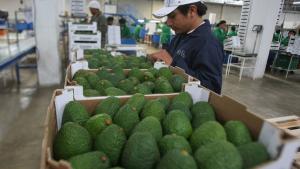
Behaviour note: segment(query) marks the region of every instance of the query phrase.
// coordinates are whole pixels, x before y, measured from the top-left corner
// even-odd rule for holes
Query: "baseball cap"
[[[197,2],[199,2],[199,1],[203,3],[202,0],[165,0],[164,3],[164,7],[154,12],[153,15],[158,18],[164,17],[165,16],[169,14],[175,10],[178,6],[182,5],[189,4]]]
[[[94,0],[93,0],[89,2],[88,7],[91,8],[99,9],[100,11],[100,3],[98,1]]]

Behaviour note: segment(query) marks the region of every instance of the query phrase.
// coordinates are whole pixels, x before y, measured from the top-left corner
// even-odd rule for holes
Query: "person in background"
[[[288,47],[289,41],[291,37],[296,35],[296,31],[292,30],[291,29],[288,33],[288,36],[282,39],[281,44],[281,45],[286,47],[287,45]]]
[[[195,0],[175,1],[165,0],[165,6],[161,9],[153,13],[154,16],[160,18],[167,16],[166,24],[174,30],[176,35],[172,40],[168,48],[152,54],[149,57],[154,60],[162,60],[168,65],[177,66],[185,70],[186,73],[193,76],[201,81],[201,85],[217,93],[221,94],[222,80],[222,64],[224,53],[223,48],[221,45],[212,33],[210,24],[208,20],[204,20],[203,17],[206,13],[207,9],[206,5],[199,0]]]
[[[231,26],[230,30],[227,35],[228,37],[237,36],[236,26],[235,28],[235,26]]]
[[[273,36],[272,42],[279,42],[280,40],[280,36],[281,36],[279,28],[278,30],[276,30]]]
[[[227,34],[226,36],[227,28],[226,22],[225,20],[221,20],[216,26],[216,27],[213,32],[213,33],[217,39],[218,39],[221,44],[224,44],[224,39],[225,41]]]
[[[114,18],[110,16],[111,17],[107,17],[107,25],[110,26],[108,25],[113,25],[114,19]]]
[[[138,41],[140,37],[139,37],[141,29],[142,29],[143,25],[142,24],[138,24],[135,28],[134,33],[134,38]]]
[[[97,24],[97,28],[101,33],[101,47],[102,49],[105,45],[106,39],[107,28],[107,24],[106,19],[104,15],[102,15],[102,13],[100,9],[100,3],[98,1],[94,0],[93,0],[89,2],[88,6],[92,15],[91,20],[90,18],[90,23],[96,22]]]
[[[162,32],[161,33],[160,42],[162,45],[162,49],[167,49],[170,42],[171,34],[171,29],[168,25],[167,26],[164,22],[161,27]]]
[[[120,18],[119,20],[119,24],[121,29],[121,38],[131,38],[131,35],[130,30],[127,26],[126,24],[126,20],[124,18]]]

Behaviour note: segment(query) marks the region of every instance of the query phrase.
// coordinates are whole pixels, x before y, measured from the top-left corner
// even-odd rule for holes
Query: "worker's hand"
[[[163,61],[166,63],[164,64],[170,65],[172,64],[173,60],[170,54],[165,50],[161,50],[158,52],[154,53],[150,55],[150,58],[156,61]]]

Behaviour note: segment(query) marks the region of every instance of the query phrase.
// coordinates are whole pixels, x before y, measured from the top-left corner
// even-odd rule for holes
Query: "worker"
[[[273,36],[272,42],[279,42],[280,40],[280,36],[281,36],[279,28],[278,30],[276,30]]]
[[[291,29],[288,33],[288,36],[282,39],[281,44],[281,45],[286,47],[287,45],[288,47],[289,41],[291,37],[296,35],[296,31],[292,30]]]
[[[127,26],[126,24],[126,20],[124,18],[120,18],[122,19],[119,19],[119,23],[121,30],[121,38],[131,38],[131,34],[130,30]]]
[[[164,24],[162,24],[161,28],[162,32],[161,33],[160,42],[162,45],[162,49],[167,49],[170,42],[171,34],[171,29],[168,25]]]
[[[89,2],[88,6],[92,15],[90,22],[91,23],[96,22],[97,24],[97,28],[101,33],[101,47],[102,49],[105,45],[106,39],[107,28],[107,24],[105,16],[102,13],[100,9],[100,3],[98,1],[94,0],[93,0]]]
[[[231,26],[230,30],[227,35],[228,37],[237,36],[236,26],[235,28],[235,26]]]
[[[113,25],[114,19],[114,18],[110,16],[111,17],[107,17],[107,25],[109,26]]]
[[[142,24],[139,24],[135,27],[134,32],[134,37],[138,42],[139,38],[140,32],[143,26]]]
[[[167,16],[166,24],[172,28],[175,32],[175,36],[166,50],[163,49],[158,52],[154,53],[149,56],[151,59],[164,61],[168,65],[177,66],[185,70],[186,73],[197,78],[201,81],[201,85],[217,93],[221,94],[222,78],[222,62],[224,54],[222,46],[214,36],[211,31],[211,27],[209,21],[202,18],[206,14],[207,8],[203,1],[197,0],[173,1],[165,0],[165,6],[161,9],[153,13],[153,15],[158,18]]]
[[[217,39],[218,39],[221,44],[224,44],[224,40],[226,39],[226,35],[227,27],[226,22],[225,20],[221,20],[216,26],[216,27],[213,32],[213,33]]]

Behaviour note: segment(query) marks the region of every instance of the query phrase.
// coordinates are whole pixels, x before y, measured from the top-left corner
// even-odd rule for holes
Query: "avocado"
[[[160,161],[157,166],[156,169],[197,169],[197,165],[193,157],[186,151],[184,150],[174,149],[167,152]]]
[[[86,123],[84,127],[88,130],[92,137],[93,138],[97,138],[95,137],[108,126],[112,124],[112,120],[110,116],[107,114],[97,114],[90,118]]]
[[[192,122],[193,128],[197,128],[198,127],[202,124],[208,121],[214,121],[216,120],[215,113],[213,108],[209,103],[201,101],[194,104],[191,109],[193,120],[192,118]]]
[[[192,147],[193,150],[195,150],[204,145],[215,141],[222,140],[226,140],[226,134],[224,129],[222,125],[215,121],[208,121],[200,126],[193,132],[191,137],[190,139],[190,143]]]
[[[57,160],[64,159],[66,160],[73,156],[74,156],[91,151],[92,147],[92,139],[89,133],[85,128],[81,126],[76,123],[70,122],[68,122],[64,124],[55,137],[53,145],[54,158]]]
[[[110,72],[106,69],[99,69],[96,73],[100,80],[104,80],[108,79],[109,75],[110,77]]]
[[[143,84],[137,84],[139,85],[135,86],[131,92],[132,93],[137,93],[146,94],[150,94],[153,92],[151,90],[147,85]]]
[[[190,122],[185,113],[179,110],[174,110],[170,112],[169,112],[166,117],[163,121],[163,125],[164,133],[167,134],[173,134],[173,133],[184,137],[187,138],[189,138],[192,133],[192,127]]]
[[[181,103],[185,105],[189,108],[191,108],[193,104],[193,100],[191,96],[188,92],[180,92],[182,93],[178,93],[180,94],[176,96],[172,99],[172,104],[174,104]]]
[[[196,161],[199,168],[204,169],[242,169],[242,165],[243,165],[241,156],[235,146],[229,142],[228,142],[224,140],[220,141],[216,141],[202,146],[196,151],[194,156]]]
[[[159,142],[159,148],[162,155],[166,154],[169,151],[175,149],[184,150],[191,154],[192,154],[192,150],[189,143],[186,139],[185,137],[174,134],[170,134],[172,135],[167,135],[163,136],[163,137]]]
[[[62,118],[62,124],[66,123],[67,122],[75,122],[81,125],[84,125],[87,120],[88,120],[90,116],[86,109],[80,102],[76,101],[71,101],[65,106]]]
[[[169,78],[170,80],[173,74],[170,69],[166,67],[163,67],[159,69],[158,74],[159,78],[160,76],[164,77],[169,80]]]
[[[105,90],[105,94],[108,96],[119,96],[126,95],[126,92],[120,89],[114,87],[110,87],[106,89]]]
[[[86,78],[86,77],[90,72],[89,71],[84,69],[81,69],[79,70],[74,74],[73,79],[77,79],[75,78],[81,77]]]
[[[146,81],[142,83],[143,85],[147,86],[147,87],[151,92],[151,94],[154,90],[155,86],[154,82],[150,81]]]
[[[176,110],[180,110],[184,112],[190,121],[192,120],[192,115],[190,111],[190,110],[187,105],[181,102],[174,103],[174,101],[169,107],[169,111]]]
[[[91,58],[87,60],[88,62],[88,67],[91,69],[95,69],[99,68],[100,65],[98,59],[94,58]]]
[[[136,125],[132,132],[132,134],[138,132],[149,132],[154,137],[157,142],[162,138],[162,128],[160,122],[157,118],[150,116],[145,118],[142,121]]]
[[[71,163],[72,169],[106,169],[110,167],[110,162],[108,158],[103,152],[97,151],[92,151],[94,152],[90,152],[86,153],[71,157],[68,161]]]
[[[125,145],[126,141],[126,136],[123,129],[118,126],[119,125],[113,124],[103,130],[96,138],[94,144],[95,149],[103,152],[108,156],[112,165],[112,166],[117,165],[120,156],[124,145]]]
[[[173,93],[174,91],[170,83],[167,81],[161,79],[157,79],[155,82],[154,94],[155,93]]]
[[[169,106],[170,102],[169,98],[165,96],[162,96],[156,99],[156,100],[163,104],[164,105],[164,109],[166,112]]]
[[[122,155],[122,166],[126,168],[127,169],[152,169],[158,161],[160,157],[159,150],[157,146],[156,140],[154,138],[150,133],[146,132],[138,132],[131,135],[126,144]]]
[[[162,103],[157,100],[149,100],[145,105],[141,114],[141,117],[144,118],[150,116],[156,117],[160,122],[165,116],[165,114],[164,105]]]
[[[110,87],[114,87],[114,86],[110,81],[106,80],[99,80],[96,85],[95,87],[94,85],[94,89],[98,91],[101,95],[105,95],[105,89],[109,88]]]
[[[131,77],[126,78],[131,81],[132,81],[132,82],[134,85],[135,86],[141,83],[140,82],[136,77],[131,76]]]
[[[143,94],[138,93],[133,95],[132,96],[129,100],[128,100],[126,104],[128,104],[129,105],[139,113],[140,113],[144,106],[146,102],[146,100]]]
[[[151,72],[145,71],[144,74],[144,81],[152,81],[152,82],[156,80],[155,77]]]
[[[141,82],[145,81],[144,80],[144,74],[141,70],[137,68],[135,68],[131,69],[128,73],[128,77],[135,77]]]
[[[126,93],[130,93],[133,89],[134,87],[134,83],[132,81],[128,79],[123,79],[125,80],[121,80],[117,86],[118,88],[126,92]]]
[[[187,82],[182,76],[178,75],[172,75],[172,76],[169,81],[173,88],[175,92],[179,92],[183,90],[182,89],[184,83],[188,83]]]
[[[121,107],[121,103],[120,99],[112,96],[110,97],[109,97],[103,100],[97,105],[95,110],[95,114],[100,114],[104,113],[108,114],[113,118],[115,114],[119,109]]]
[[[151,74],[155,76],[153,77],[158,77],[158,69],[157,69],[153,67],[151,68],[150,68],[146,71],[153,73]]]
[[[90,72],[90,74],[88,74],[86,78],[92,88],[96,88],[94,87],[97,86],[97,82],[100,80],[98,76],[97,77],[96,73]]]
[[[115,115],[113,119],[113,122],[123,128],[127,136],[129,136],[130,135],[132,130],[135,126],[135,125],[139,123],[139,117],[138,113],[134,108],[127,104],[125,104],[125,105],[121,107],[117,113]]]
[[[96,97],[101,95],[97,90],[91,89],[84,89],[83,91],[83,95],[87,97]]]
[[[250,133],[248,129],[244,123],[240,121],[236,121],[232,120],[233,121],[228,121],[224,126],[227,136],[228,141],[229,141],[235,145],[236,146],[238,146],[252,142],[252,139]]]
[[[77,77],[73,80],[75,80],[77,84],[83,86],[83,89],[91,89],[91,87],[87,80],[83,77]]]
[[[252,168],[269,160],[270,158],[270,157],[265,147],[260,143],[256,142],[252,142],[250,143],[244,144],[238,147],[238,149],[241,155],[243,162],[243,169],[247,169]]]

